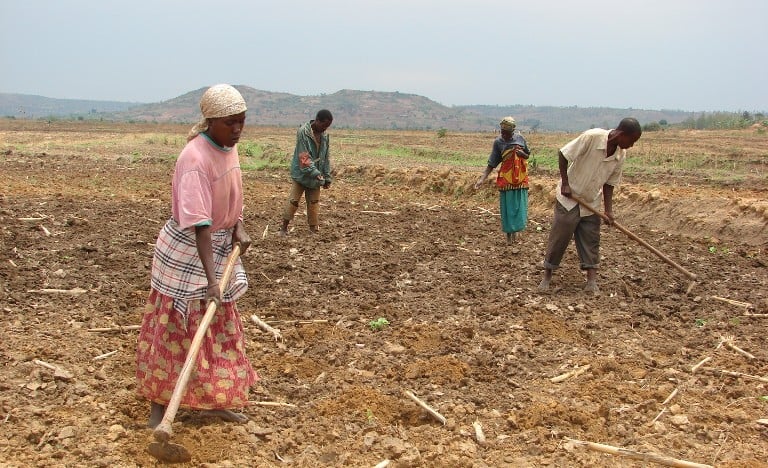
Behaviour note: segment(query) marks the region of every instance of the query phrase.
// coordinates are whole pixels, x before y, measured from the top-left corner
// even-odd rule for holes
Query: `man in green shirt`
[[[329,146],[329,137],[326,131],[332,124],[333,116],[329,110],[324,109],[317,112],[315,119],[304,124],[298,129],[295,149],[291,167],[292,186],[289,198],[284,207],[280,234],[284,236],[288,234],[288,226],[297,211],[302,194],[304,194],[307,207],[307,219],[310,231],[316,234],[319,230],[319,208],[320,188],[329,188],[331,184],[331,170]]]

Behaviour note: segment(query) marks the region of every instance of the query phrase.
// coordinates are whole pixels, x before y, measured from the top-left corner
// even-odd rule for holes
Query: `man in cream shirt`
[[[571,196],[575,196],[595,209],[599,207],[601,193],[605,207],[604,212],[609,221],[613,221],[612,206],[613,189],[620,183],[623,163],[628,149],[640,138],[643,129],[635,118],[624,118],[614,130],[595,129],[587,130],[559,150],[559,170],[561,178],[558,184],[553,220],[544,261],[544,276],[539,286],[540,291],[548,291],[554,269],[558,268],[571,239],[574,238],[581,269],[587,272],[585,291],[599,293],[596,279],[599,262],[599,251],[601,218],[576,202]]]

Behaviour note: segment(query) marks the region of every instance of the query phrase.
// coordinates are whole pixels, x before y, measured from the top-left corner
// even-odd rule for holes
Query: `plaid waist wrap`
[[[186,317],[187,303],[192,300],[201,300],[205,298],[208,283],[203,266],[197,251],[194,229],[179,229],[178,224],[171,218],[166,223],[159,233],[154,252],[151,277],[151,287],[164,295],[174,298],[174,308]],[[228,256],[232,249],[231,241],[233,229],[221,229],[211,233],[216,278],[220,279]],[[244,294],[248,286],[247,278],[241,260],[237,259],[229,285],[219,284],[223,302],[233,302]]]

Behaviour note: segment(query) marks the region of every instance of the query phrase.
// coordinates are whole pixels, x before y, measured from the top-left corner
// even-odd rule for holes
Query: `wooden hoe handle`
[[[612,225],[632,239],[656,255],[664,261],[685,275],[690,279],[694,281],[697,280],[697,275],[691,273],[658,250],[636,235],[617,222],[615,221],[610,221],[606,215],[598,211],[591,206],[572,194],[570,198],[600,217],[605,221]]]
[[[155,440],[159,442],[167,442],[172,434],[172,425],[176,414],[185,391],[199,352],[201,344],[219,305],[214,301],[208,304],[206,312],[199,325],[189,349],[183,366],[166,409],[162,420],[153,433]],[[241,248],[239,243],[235,243],[233,249],[228,258],[220,280],[222,296],[226,290],[239,255]]]

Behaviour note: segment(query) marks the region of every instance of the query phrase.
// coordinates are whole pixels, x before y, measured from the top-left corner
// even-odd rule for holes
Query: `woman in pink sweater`
[[[156,242],[151,275],[151,290],[138,340],[137,355],[137,393],[152,402],[148,426],[153,428],[159,424],[172,394],[190,344],[210,300],[220,305],[201,346],[194,370],[181,403],[182,407],[203,410],[209,415],[235,422],[246,422],[248,417],[232,410],[246,405],[248,389],[258,378],[246,356],[242,326],[235,301],[247,290],[248,282],[239,258],[229,284],[219,284],[218,280],[234,243],[240,243],[242,252],[246,251],[251,241],[243,226],[243,192],[237,145],[244,126],[246,106],[244,99],[233,86],[214,85],[204,93],[200,103],[203,119],[191,131],[186,145],[177,160],[172,181],[172,215],[161,230]]]

